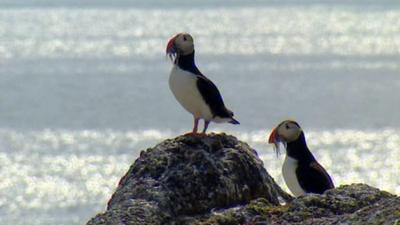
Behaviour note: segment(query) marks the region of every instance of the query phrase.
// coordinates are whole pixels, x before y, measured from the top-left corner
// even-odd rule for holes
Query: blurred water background
[[[269,131],[283,119],[294,118],[303,126],[311,149],[333,177],[336,185],[358,182],[363,182],[400,195],[400,76],[400,4],[398,0],[374,1],[325,1],[321,0],[283,1],[254,1],[246,0],[192,1],[174,0],[126,1],[0,0],[0,212],[1,224],[25,225],[84,224],[90,217],[103,210],[119,180],[142,149],[152,146],[166,138],[171,138],[190,130],[192,126],[192,117],[180,107],[169,91],[168,78],[171,64],[164,55],[167,39],[177,32],[186,31],[194,35],[197,57],[197,63],[201,71],[218,85],[227,105],[234,111],[241,126],[211,124],[211,131],[234,134],[258,150],[268,171],[285,187],[280,172],[283,157],[277,158],[266,140]]]

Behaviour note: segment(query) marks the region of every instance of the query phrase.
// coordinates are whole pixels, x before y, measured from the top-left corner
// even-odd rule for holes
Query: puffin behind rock
[[[204,135],[211,121],[219,123],[224,122],[235,124],[239,124],[239,122],[233,118],[233,112],[226,108],[220,93],[216,86],[200,72],[195,63],[195,55],[193,37],[187,33],[179,33],[170,39],[167,45],[166,54],[173,60],[174,64],[169,77],[169,85],[172,92],[179,103],[189,112],[194,116],[194,126],[192,132],[188,134],[197,134],[199,120],[204,119],[204,128],[202,132]]]
[[[326,190],[334,188],[334,185],[331,178],[324,168],[318,163],[308,148],[305,139],[304,133],[297,122],[291,120],[287,120],[280,123],[271,133],[269,137],[269,143],[275,144],[276,150],[279,151],[279,142],[282,142],[286,147],[286,155],[282,170],[282,174],[286,184],[291,192],[297,197],[309,193],[323,194]]]

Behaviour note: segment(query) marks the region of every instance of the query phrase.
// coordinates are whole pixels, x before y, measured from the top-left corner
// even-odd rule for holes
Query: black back
[[[307,193],[314,193],[321,194],[325,192],[326,190],[334,188],[334,185],[331,178],[324,168],[317,162],[312,154],[309,150],[307,146],[303,131],[297,140],[287,144],[287,153],[290,157],[298,160],[298,166],[296,170],[296,174],[300,185],[305,191]]]
[[[222,96],[221,96],[219,91],[215,85],[208,79],[206,77],[202,76],[203,77],[198,77],[197,84],[197,86],[205,102],[209,105],[212,112],[214,116],[218,116],[222,118],[229,118],[233,116],[233,113],[227,109],[226,108],[223,101]]]
[[[194,57],[196,56],[194,51],[190,54],[177,57],[175,62],[181,69],[192,73],[197,76],[197,87],[201,95],[204,100],[209,106],[214,117],[218,116],[222,118],[229,118],[233,116],[233,113],[226,108],[223,101],[222,97],[218,89],[215,84],[203,75],[197,67],[195,63]]]
[[[306,193],[314,193],[321,194],[325,192],[326,190],[334,188],[333,182],[332,181],[329,175],[326,171],[317,161],[305,165],[303,164],[299,164],[297,169],[296,172],[300,186],[304,189]]]

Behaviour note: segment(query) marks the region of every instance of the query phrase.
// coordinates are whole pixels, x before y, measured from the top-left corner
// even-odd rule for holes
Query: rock
[[[117,189],[108,203],[107,211],[98,215],[89,221],[88,225],[227,225],[326,225],[331,224],[350,225],[367,224],[400,225],[400,201],[399,197],[364,184],[357,184],[347,185],[327,191],[323,195],[309,194],[292,200],[290,196],[280,189],[264,168],[256,152],[245,143],[238,141],[235,137],[222,134],[213,134],[206,137],[189,137],[181,136],[171,140],[166,140],[154,147],[141,152],[140,156],[121,180]]]
[[[354,225],[364,225],[368,224],[379,225],[389,225],[400,224],[400,198],[396,196],[369,186],[364,184],[353,184],[339,187],[339,188],[326,191],[323,195],[314,194],[310,194],[300,197],[285,205],[281,206],[275,206],[261,198],[252,201],[248,204],[235,209],[227,209],[216,212],[211,217],[194,220],[193,223],[200,225],[229,225],[244,224],[259,225],[263,224],[296,225],[326,225],[331,224]]]
[[[223,134],[213,134],[203,137],[181,136],[171,140],[166,140],[154,147],[141,152],[140,156],[121,180],[116,190],[108,204],[107,211],[98,215],[87,223],[88,225],[111,224],[139,225],[148,224],[190,224],[198,222],[195,218],[200,220],[215,210],[245,205],[254,199],[263,198],[265,203],[272,206],[278,206],[280,199],[288,200],[292,198],[278,186],[264,168],[262,162],[258,157],[256,151],[243,142],[238,141],[235,137]]]

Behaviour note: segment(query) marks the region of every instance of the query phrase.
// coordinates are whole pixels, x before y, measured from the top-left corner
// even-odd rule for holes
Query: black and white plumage
[[[282,174],[286,184],[291,192],[297,197],[309,193],[323,194],[326,190],[334,188],[334,185],[331,178],[324,168],[318,163],[308,148],[303,131],[297,122],[290,120],[286,120],[279,124],[271,133],[268,142],[277,145],[274,147],[279,148],[278,144],[281,142],[286,146],[286,155],[282,170]]]
[[[191,35],[187,33],[179,33],[169,40],[167,46],[166,53],[170,56],[174,63],[173,67],[170,74],[169,85],[172,92],[179,103],[189,112],[194,116],[194,126],[191,134],[197,134],[198,124],[200,119],[204,119],[204,128],[202,133],[205,133],[210,122],[226,122],[234,124],[239,124],[239,122],[233,118],[233,112],[227,109],[225,106],[221,95],[215,84],[203,75],[197,67],[195,63],[195,55],[193,39]]]

